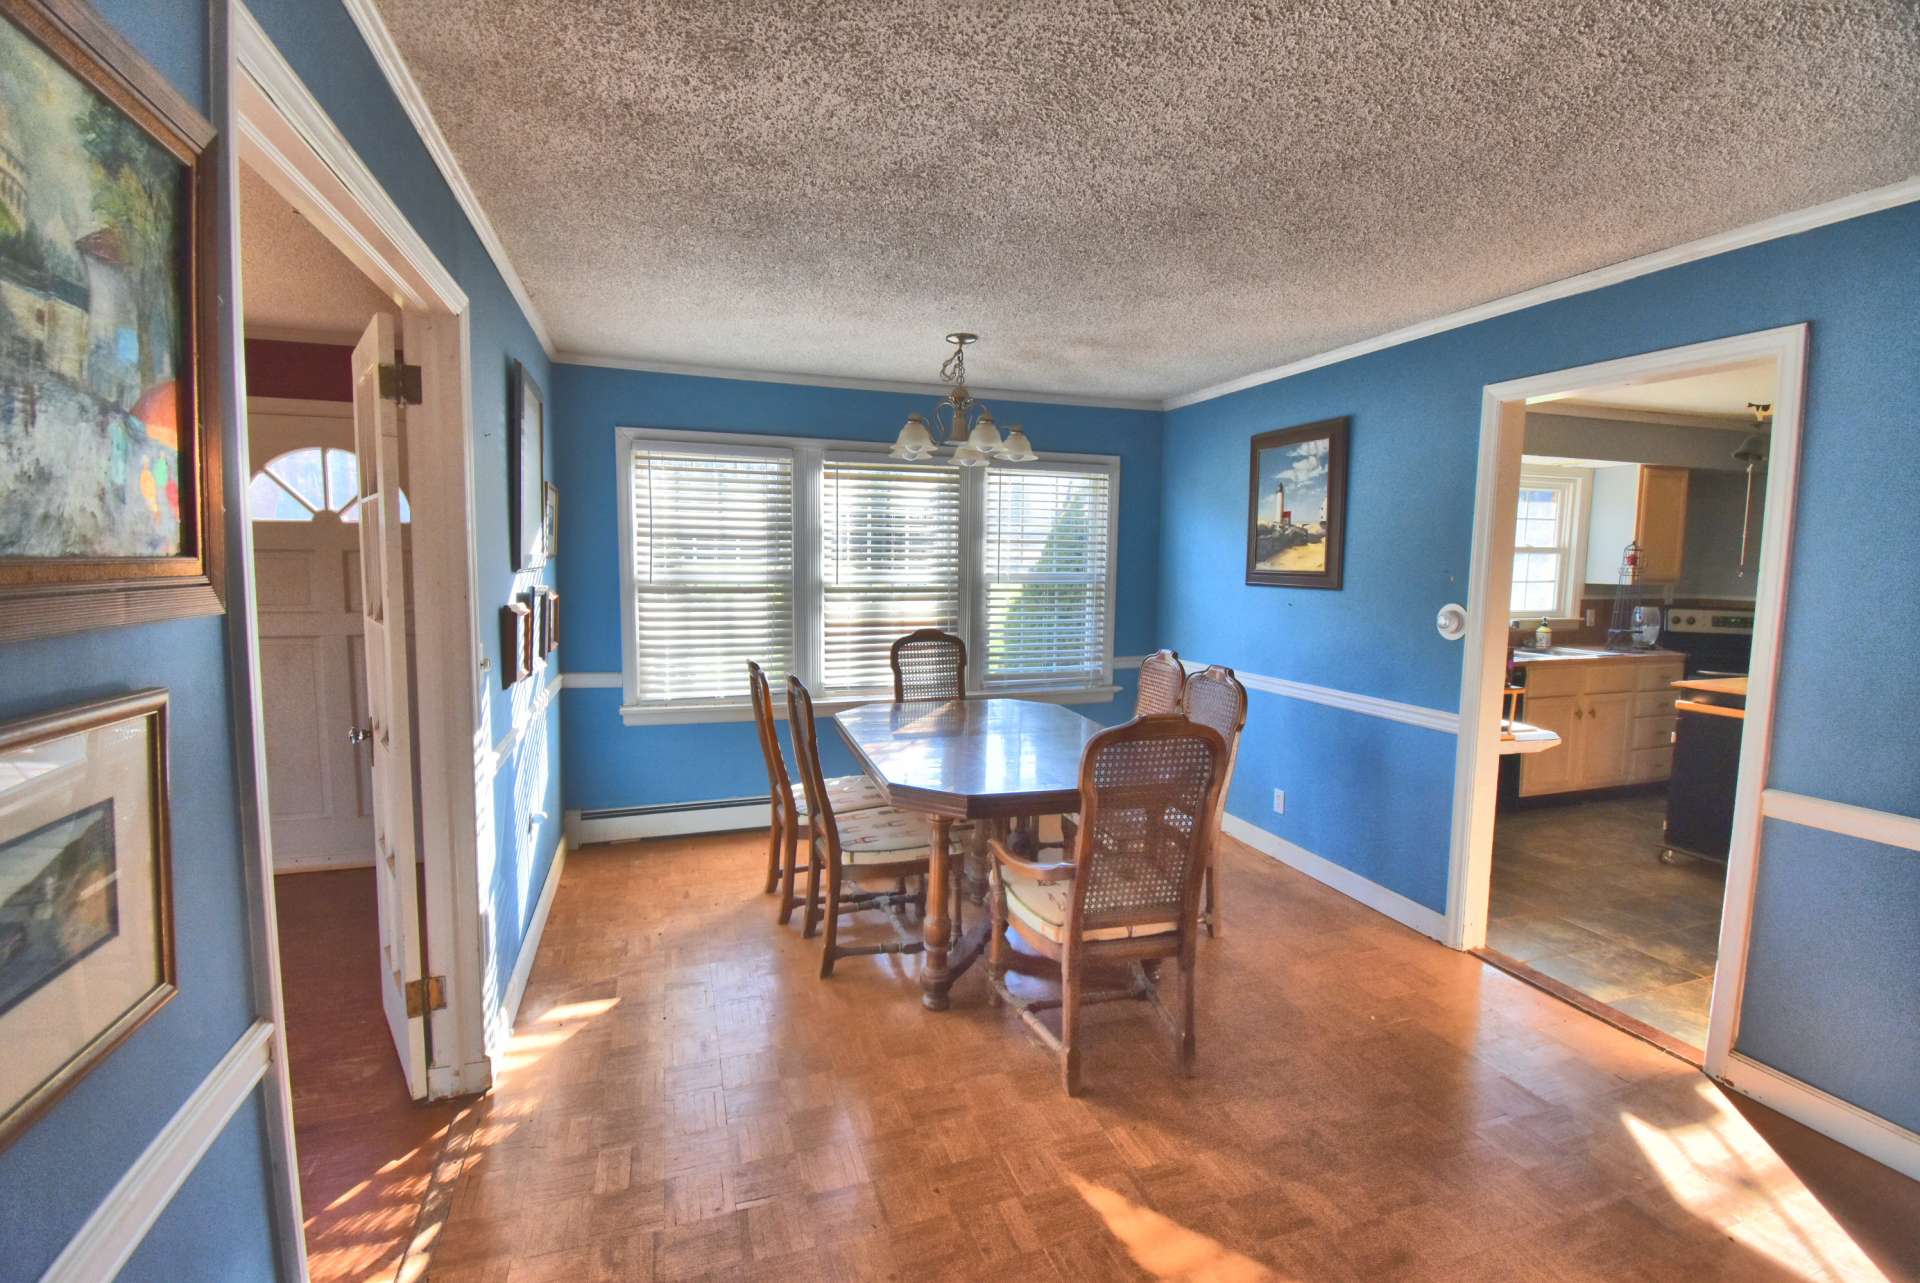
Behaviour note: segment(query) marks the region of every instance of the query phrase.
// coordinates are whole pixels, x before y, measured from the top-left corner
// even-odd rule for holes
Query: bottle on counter
[[[1553,635],[1547,619],[1542,617],[1534,633],[1534,649],[1544,652],[1550,650],[1553,643]]]

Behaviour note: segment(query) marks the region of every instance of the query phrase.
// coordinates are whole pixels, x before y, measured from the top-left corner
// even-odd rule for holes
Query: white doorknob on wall
[[[1448,640],[1457,641],[1464,637],[1467,624],[1467,612],[1461,604],[1449,603],[1440,609],[1436,618],[1436,627],[1441,637]]]

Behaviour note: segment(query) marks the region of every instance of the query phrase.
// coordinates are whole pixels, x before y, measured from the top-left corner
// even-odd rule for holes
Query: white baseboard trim
[[[565,830],[569,842],[576,846],[671,836],[734,831],[765,827],[770,823],[769,801],[763,798],[728,803],[694,804],[679,808],[646,809],[624,814],[591,813],[573,809],[565,814]]]
[[[1915,1180],[1920,1180],[1920,1135],[1737,1052],[1729,1054],[1722,1082],[1729,1088],[1755,1100]]]
[[[269,1068],[273,1025],[259,1020],[232,1047],[111,1190],[43,1276],[40,1283],[96,1283],[116,1276],[208,1149],[251,1094]]]
[[[518,1013],[538,951],[554,898],[560,883],[569,848],[569,841],[564,836],[557,846],[500,1005],[490,1021],[487,1040],[490,1055],[497,1058],[505,1048],[515,1026]]]
[[[1446,937],[1446,916],[1411,900],[1367,878],[1229,813],[1222,821],[1222,832],[1421,934],[1443,942]]]

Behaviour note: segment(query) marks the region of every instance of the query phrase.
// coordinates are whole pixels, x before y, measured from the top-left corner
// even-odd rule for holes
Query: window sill
[[[624,705],[619,710],[622,723],[627,726],[651,726],[736,723],[752,721],[752,709],[747,701],[664,708]],[[1013,698],[1060,704],[1094,704],[1110,702],[1120,691],[1116,684],[1066,689],[989,690],[973,692],[974,698]],[[866,704],[891,701],[877,697],[815,700],[815,714],[822,717]],[[784,699],[775,698],[775,717],[784,720],[786,713]]]

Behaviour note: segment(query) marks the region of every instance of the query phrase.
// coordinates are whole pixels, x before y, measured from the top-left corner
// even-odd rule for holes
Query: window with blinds
[[[1093,684],[1104,676],[1108,630],[1112,481],[1110,472],[1009,467],[989,469],[985,482],[982,582],[985,653],[981,679],[990,686],[1068,686]]]
[[[891,688],[889,650],[896,639],[918,628],[959,629],[962,585],[961,480],[957,467],[897,463],[882,456],[859,459],[827,457],[821,465],[820,660],[822,686],[831,693],[880,692]]]
[[[746,660],[758,661],[775,684],[783,681],[794,660],[795,565],[794,456],[791,451],[740,446],[722,451],[643,441],[632,450],[630,480],[634,613],[633,698],[645,704],[695,704],[747,698]]]

